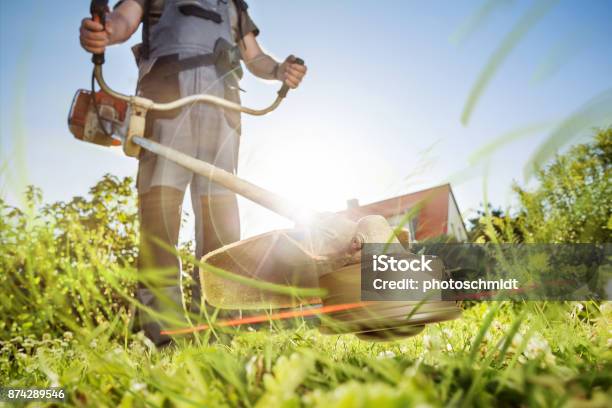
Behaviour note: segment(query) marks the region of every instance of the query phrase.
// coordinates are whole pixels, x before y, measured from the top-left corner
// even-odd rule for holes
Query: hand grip
[[[90,11],[93,21],[100,23],[104,28],[106,21],[106,14],[108,10],[108,0],[92,0],[90,6]],[[94,54],[92,57],[92,62],[97,65],[102,65],[105,61],[104,52],[99,54]]]
[[[283,84],[281,88],[278,92],[278,96],[282,98],[285,98],[287,94],[290,89],[288,85],[284,84]],[[304,65],[304,60],[303,60],[300,58],[294,58],[296,59],[292,62],[300,65]]]

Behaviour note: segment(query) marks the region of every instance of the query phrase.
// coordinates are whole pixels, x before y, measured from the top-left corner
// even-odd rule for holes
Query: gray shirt
[[[243,11],[240,19],[241,27],[238,26],[238,12],[235,4],[233,0],[227,0],[230,4],[230,22],[232,29],[233,38],[237,42],[243,37],[252,32],[256,36],[260,33],[259,29],[253,21],[247,11]],[[151,23],[154,24],[160,18],[164,5],[164,0],[149,0],[151,1],[150,5]],[[115,8],[125,1],[136,1],[144,10],[144,4],[146,0],[119,0],[114,7]]]
[[[234,0],[225,0],[228,2],[229,20],[231,28],[232,39],[237,42],[249,33],[253,33],[256,37],[260,31],[251,18],[246,10],[242,10],[240,16]],[[139,81],[148,73],[156,62],[157,58],[153,57],[146,60],[141,60],[140,57],[141,44],[137,44],[132,50],[139,67]],[[164,6],[164,0],[150,0],[149,7],[150,24],[152,28],[160,20]],[[145,10],[145,0],[121,0],[115,4],[115,8],[125,1],[136,1]]]

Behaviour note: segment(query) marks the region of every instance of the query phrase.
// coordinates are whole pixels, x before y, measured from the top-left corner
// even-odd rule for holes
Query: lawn
[[[0,375],[2,387],[63,387],[66,391],[66,406],[176,407],[191,406],[297,407],[524,406],[612,407],[612,304],[608,302],[465,302],[461,319],[430,325],[419,336],[390,342],[367,342],[350,335],[322,335],[316,328],[317,321],[294,319],[253,328],[242,326],[229,331],[209,330],[178,339],[174,345],[158,350],[140,333],[130,331],[134,307],[138,230],[132,180],[107,176],[91,189],[88,196],[44,205],[41,192],[32,187],[27,191],[24,205],[17,209],[0,200],[0,315]],[[576,242],[609,243],[612,226],[611,180],[612,130],[599,131],[592,142],[576,146],[537,173],[539,185],[534,191],[514,186],[520,205],[510,213],[487,208],[472,222],[471,239],[476,242]],[[189,244],[179,250],[185,255],[193,249]],[[186,275],[194,265],[184,263]]]
[[[420,336],[391,342],[367,342],[350,335],[322,335],[306,321],[293,320],[289,329],[275,326],[223,334],[216,338],[211,332],[159,351],[141,334],[109,339],[109,322],[88,333],[65,332],[62,336],[18,337],[2,343],[0,369],[6,386],[61,386],[67,390],[69,404],[77,406],[220,406],[293,407],[297,406],[336,407],[371,406],[381,407],[428,406],[556,406],[601,407],[610,406],[610,386],[612,382],[611,345],[612,303],[517,303],[478,303],[466,308],[462,318],[450,322],[429,325]]]

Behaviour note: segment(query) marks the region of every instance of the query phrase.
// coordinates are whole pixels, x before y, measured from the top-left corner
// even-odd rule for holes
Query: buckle
[[[242,78],[243,72],[240,63],[241,56],[238,47],[233,45],[223,38],[219,38],[215,44],[213,53],[215,57],[215,65],[222,75],[225,75],[230,72],[235,75],[238,80]]]

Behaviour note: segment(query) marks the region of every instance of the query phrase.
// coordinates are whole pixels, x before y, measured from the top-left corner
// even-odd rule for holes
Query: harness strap
[[[214,51],[211,53],[204,54],[178,59],[178,55],[174,54],[160,57],[156,63],[156,75],[163,77],[167,77],[178,73],[184,71],[197,68],[203,66],[208,66],[215,65],[220,75],[224,75],[240,66],[239,63],[240,56],[239,49],[220,37],[216,42]],[[241,71],[238,76],[241,77]]]
[[[144,59],[148,59],[150,52],[150,28],[151,18],[150,14],[151,6],[151,0],[144,0],[143,20],[142,37],[143,37],[142,41],[141,56]]]
[[[217,58],[216,53],[210,53],[208,54],[197,55],[178,60],[176,58],[176,54],[160,57],[155,64],[160,66],[155,68],[159,76],[167,77],[182,71],[193,69],[198,67],[215,65]]]
[[[223,21],[221,15],[214,11],[205,9],[201,7],[193,5],[185,5],[183,6],[179,6],[179,11],[183,14],[189,16],[193,16],[204,19],[212,21],[219,24]]]
[[[237,24],[239,36],[240,41],[244,36],[243,29],[243,23],[242,19],[243,17],[243,13],[247,12],[248,7],[247,3],[243,0],[234,0],[234,4],[236,8],[237,12]]]

